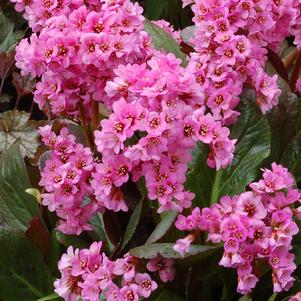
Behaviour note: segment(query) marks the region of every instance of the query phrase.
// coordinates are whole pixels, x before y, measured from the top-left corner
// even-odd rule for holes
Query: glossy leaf
[[[105,227],[103,219],[103,215],[99,213],[98,213],[93,217],[91,218],[90,222],[93,227],[93,231],[90,235],[94,240],[101,241],[105,242],[105,247],[106,251],[110,253],[114,248],[114,245],[110,240],[105,230]]]
[[[55,293],[52,294],[44,297],[43,297],[35,301],[45,301],[54,300],[58,300],[59,296]]]
[[[141,200],[137,205],[132,214],[128,223],[128,225],[125,232],[121,248],[123,249],[128,244],[134,233],[137,227],[139,222],[142,209],[143,203]]]
[[[218,196],[239,194],[244,191],[246,186],[251,182],[256,179],[260,171],[261,163],[270,155],[271,137],[271,131],[267,120],[265,116],[263,116],[255,104],[250,100],[244,102],[240,108],[241,115],[231,131],[231,137],[237,139],[234,156],[231,166],[226,169],[221,171],[221,176]]]
[[[150,0],[146,0],[145,2],[144,11],[146,13],[144,13],[147,18],[151,20],[155,20],[159,19],[163,12],[166,7],[167,1]]]
[[[67,235],[60,232],[56,232],[56,237],[59,242],[63,245],[67,247],[72,246],[75,248],[79,248],[80,249],[89,247],[89,243],[77,236],[73,235]]]
[[[6,152],[0,157],[0,221],[3,223],[15,228],[25,231],[28,226],[28,222],[34,217],[39,215],[39,211],[38,204],[33,196],[25,192],[26,189],[31,187],[31,186],[23,159],[20,154],[19,149],[19,143],[16,143]]]
[[[16,30],[14,22],[9,19],[4,13],[0,7],[0,51],[4,52],[11,51],[22,37],[24,36],[25,32],[20,30]]]
[[[298,132],[297,134],[288,146],[281,159],[281,163],[285,166],[293,173],[295,177],[297,182],[301,181],[301,132]]]
[[[172,243],[156,243],[152,244],[146,244],[142,246],[134,248],[129,251],[130,254],[139,258],[147,259],[151,259],[157,257],[158,255],[162,255],[164,257],[169,258],[180,259],[185,258],[203,253],[204,254],[209,251],[216,249],[216,247],[207,246],[199,245],[191,245],[189,251],[186,255],[182,257],[179,253],[174,251],[173,248],[174,244]]]
[[[163,237],[168,231],[173,224],[178,214],[179,213],[175,211],[171,211],[169,212],[168,212],[164,215],[159,223],[151,234],[146,242],[147,243],[153,243],[157,241]]]
[[[58,270],[58,262],[60,259],[62,255],[64,247],[63,249],[63,247],[58,240],[56,236],[56,231],[54,228],[51,232],[50,243],[49,256],[48,260],[50,269],[53,276],[58,277],[60,276],[60,274]]]
[[[27,301],[32,301],[51,293],[53,289],[53,280],[50,274],[50,272],[39,253],[30,242],[22,233],[1,229],[0,234],[0,284],[0,299],[7,301],[14,301],[18,300]]]
[[[208,150],[206,146],[202,143],[198,143],[192,153],[192,160],[189,166],[189,171],[187,175],[187,179],[185,184],[185,188],[195,193],[196,196],[194,201],[197,206],[205,207],[210,205],[210,200],[213,183],[214,183],[215,171],[214,169],[208,167],[207,162]]]
[[[152,38],[152,42],[154,46],[157,50],[164,50],[168,53],[173,53],[177,57],[181,59],[182,61],[182,65],[186,66],[187,64],[187,59],[185,54],[181,51],[180,47],[177,43],[171,36],[171,35],[166,32],[162,29],[148,20],[144,20],[144,30],[149,33]]]
[[[37,149],[39,145],[37,127],[34,123],[29,120],[30,114],[26,112],[16,111],[18,110],[12,110],[0,114],[0,153],[7,150],[12,145],[20,138],[20,149],[22,156],[27,156],[33,158]]]

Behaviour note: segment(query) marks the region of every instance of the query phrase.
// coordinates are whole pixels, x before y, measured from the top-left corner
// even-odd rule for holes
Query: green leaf
[[[262,162],[270,155],[271,135],[271,131],[266,117],[262,115],[257,107],[251,99],[246,102],[244,102],[240,108],[241,115],[232,130],[231,137],[237,139],[233,161],[230,167],[224,170],[221,170],[220,180],[220,184],[217,195],[219,197],[226,195],[234,195],[243,192],[248,184],[257,178]],[[212,201],[218,201],[217,197]]]
[[[100,240],[105,242],[105,248],[108,253],[109,253],[114,249],[114,245],[110,240],[105,230],[104,220],[103,219],[103,215],[99,213],[98,212],[95,216],[90,219],[90,222],[93,227],[94,231],[89,235],[95,240],[100,241]]]
[[[173,249],[174,243],[155,243],[153,244],[146,244],[142,246],[134,248],[129,251],[130,254],[139,258],[147,259],[151,259],[156,257],[160,255],[166,258],[182,259],[188,257],[197,255],[202,253],[206,254],[206,252],[216,249],[216,247],[207,246],[199,245],[191,245],[189,251],[183,258],[179,253],[174,251]]]
[[[38,204],[34,197],[25,192],[26,189],[32,187],[28,177],[25,164],[19,152],[19,143],[15,143],[11,148],[0,157],[0,222],[15,228],[19,229],[24,232],[28,226],[28,222],[35,216],[39,216],[39,211]]]
[[[52,273],[55,277],[59,277],[58,265],[58,261],[59,261],[62,255],[63,251],[63,247],[58,240],[56,236],[56,231],[54,228],[51,232],[51,237],[49,255],[49,265]]]
[[[207,147],[199,143],[194,150],[192,156],[193,157],[187,177],[185,187],[196,194],[195,203],[199,206],[204,207],[209,205],[218,201],[221,196],[226,195],[233,195],[238,194],[244,191],[246,186],[252,181],[257,178],[261,165],[265,159],[269,156],[271,145],[271,131],[266,117],[262,115],[252,99],[248,99],[241,104],[240,109],[241,115],[232,129],[231,134],[231,139],[237,139],[234,156],[231,166],[225,169],[222,169],[217,172],[207,166],[206,162],[208,154]]]
[[[249,295],[245,295],[240,298],[239,299],[238,301],[252,301],[252,299]]]
[[[275,293],[272,295],[271,296],[268,300],[269,301],[275,301],[277,296],[277,294]]]
[[[77,236],[73,235],[67,235],[60,232],[56,232],[56,237],[59,242],[63,245],[67,247],[72,246],[75,248],[84,249],[82,248],[87,248],[89,247],[89,243]]]
[[[170,291],[169,291],[166,290],[162,292],[155,300],[156,301],[185,301],[185,299],[181,296],[174,293]]]
[[[24,37],[25,32],[20,30],[15,30],[15,23],[5,16],[4,11],[3,12],[1,8],[0,10],[0,51],[6,52],[12,50],[18,42],[18,41]]]
[[[295,177],[297,182],[301,182],[301,131],[299,131],[292,141],[289,144],[281,159],[280,163],[285,166],[293,173]]]
[[[128,223],[124,236],[121,248],[123,249],[128,244],[134,233],[137,227],[139,222],[142,209],[143,203],[141,200],[137,205],[132,214]]]
[[[5,151],[20,138],[20,148],[21,154],[24,158],[25,155],[31,158],[33,158],[37,149],[39,145],[39,141],[38,139],[39,135],[37,131],[37,125],[29,120],[30,114],[26,112],[21,112],[16,110],[12,110],[0,114],[0,153]]]
[[[178,214],[178,212],[174,211],[170,211],[165,214],[162,219],[151,234],[146,242],[150,244],[155,242],[162,238],[168,231],[173,224]]]
[[[56,300],[60,297],[55,293],[52,294],[44,297],[43,297],[35,301],[45,301],[52,300]]]
[[[25,192],[31,195],[36,199],[37,203],[41,204],[41,194],[39,190],[35,188],[29,188],[25,190]]]
[[[173,53],[174,55],[182,60],[182,65],[185,66],[187,65],[187,58],[185,54],[181,51],[180,47],[177,43],[171,36],[171,35],[166,32],[162,29],[148,20],[144,20],[144,30],[149,33],[152,38],[152,42],[154,46],[157,50],[164,50],[168,53]]]
[[[53,280],[51,277],[50,272],[39,253],[22,233],[4,229],[0,229],[0,282],[0,299],[7,301],[14,301],[18,300],[27,301],[32,301],[44,296],[53,290]]]
[[[196,146],[192,153],[192,160],[189,166],[189,171],[187,175],[187,179],[185,185],[186,189],[194,192],[196,196],[194,201],[196,206],[205,207],[210,206],[210,201],[211,193],[215,175],[215,170],[208,167],[207,162],[208,150],[207,146],[199,142]]]
[[[150,0],[146,0],[145,3],[144,10],[144,14],[148,19],[155,20],[159,19],[163,12],[166,7],[167,2],[166,1]]]

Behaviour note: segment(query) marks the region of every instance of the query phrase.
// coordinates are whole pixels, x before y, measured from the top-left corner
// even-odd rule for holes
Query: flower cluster
[[[82,231],[92,229],[88,222],[91,217],[98,211],[102,210],[98,203],[94,201],[92,188],[90,184],[91,174],[94,169],[94,159],[91,150],[79,143],[76,143],[76,137],[68,133],[67,128],[62,128],[58,136],[52,131],[51,126],[47,125],[39,129],[42,140],[51,150],[49,159],[45,161],[45,165],[41,173],[41,179],[39,184],[44,188],[44,193],[42,193],[42,201],[43,205],[48,206],[49,211],[55,211],[60,219],[58,229],[67,234],[75,234],[79,235]]]
[[[287,290],[292,286],[294,279],[292,274],[296,268],[292,251],[292,239],[299,231],[297,224],[293,220],[294,215],[300,218],[300,210],[294,209],[294,204],[300,202],[300,192],[293,188],[294,181],[292,175],[282,166],[272,163],[272,170],[263,169],[263,178],[258,182],[249,184],[252,190],[233,197],[226,196],[222,197],[219,203],[203,209],[195,208],[190,216],[185,217],[181,214],[176,222],[177,229],[188,231],[208,231],[208,240],[214,243],[224,242],[224,253],[219,265],[238,269],[238,292],[245,294],[249,293],[255,286],[259,278],[263,272],[262,268],[268,265],[272,268],[272,277],[275,292]],[[178,241],[174,247],[177,252],[186,253],[196,234],[192,234]]]
[[[67,253],[63,255],[58,265],[62,277],[54,282],[55,292],[65,300],[72,301],[76,301],[81,298],[85,301],[98,301],[101,294],[105,297],[107,301],[137,301],[143,298],[148,298],[153,291],[157,289],[158,285],[145,270],[147,269],[152,272],[158,271],[159,275],[163,282],[172,281],[174,276],[173,260],[160,257],[152,259],[148,262],[146,267],[136,258],[127,254],[122,258],[112,261],[102,252],[103,242],[94,242],[89,249],[74,250],[72,246],[68,248]]]
[[[277,104],[280,91],[277,85],[277,76],[268,76],[264,70],[269,50],[278,51],[281,43],[287,36],[296,35],[296,44],[301,45],[297,38],[300,33],[300,1],[286,0],[282,1],[224,0],[195,0],[193,1],[183,1],[184,5],[193,4],[192,9],[195,14],[194,21],[196,25],[195,37],[192,42],[198,52],[191,55],[190,69],[195,73],[197,80],[204,90],[208,106],[216,117],[223,120],[226,124],[234,122],[238,114],[235,110],[244,84],[254,89],[257,94],[257,102],[264,113]]]
[[[29,40],[25,39],[20,42],[16,49],[16,64],[21,70],[23,74],[30,74],[34,77],[41,76],[41,81],[37,83],[34,100],[38,103],[41,109],[49,106],[53,114],[60,115],[66,114],[70,116],[79,114],[81,108],[88,117],[91,112],[91,101],[101,102],[111,105],[110,99],[104,91],[105,84],[113,75],[113,69],[122,64],[138,62],[143,62],[153,51],[150,45],[150,37],[143,29],[143,22],[142,9],[137,3],[133,4],[130,0],[106,1],[94,1],[98,3],[95,7],[92,0],[89,5],[82,5],[74,8],[72,2],[81,3],[82,1],[68,1],[64,4],[65,10],[61,10],[46,21],[39,34],[33,34]],[[52,2],[57,5],[59,1],[43,0],[31,0],[32,6],[26,6],[27,9],[35,9]]]
[[[167,55],[158,53],[145,63],[139,65],[135,64],[121,65],[115,70],[116,78],[108,82],[105,89],[108,95],[117,100],[113,103],[113,112],[108,119],[102,120],[100,131],[95,131],[95,141],[98,150],[102,155],[102,163],[97,166],[93,177],[92,186],[95,190],[95,195],[97,199],[111,205],[104,205],[114,210],[126,210],[125,203],[114,200],[121,196],[120,186],[129,180],[129,176],[135,183],[144,175],[148,191],[148,197],[152,200],[158,199],[160,205],[159,212],[167,210],[175,210],[180,211],[191,206],[191,201],[193,194],[185,191],[183,186],[188,163],[191,159],[191,151],[197,141],[208,144],[211,150],[208,159],[208,164],[218,169],[226,166],[232,161],[235,141],[229,138],[229,129],[222,126],[220,122],[215,121],[211,113],[206,113],[203,103],[203,95],[199,91],[193,75],[180,66],[180,61],[172,54]]]

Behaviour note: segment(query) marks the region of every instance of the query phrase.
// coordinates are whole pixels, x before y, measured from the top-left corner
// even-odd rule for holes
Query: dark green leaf
[[[56,231],[54,228],[51,233],[51,241],[49,253],[49,265],[53,276],[59,277],[58,265],[57,264],[61,257],[63,252],[63,248],[61,244],[59,242],[56,236]]]
[[[146,0],[145,3],[144,9],[145,15],[148,19],[153,20],[157,20],[161,16],[163,12],[166,7],[166,1],[150,0]]]
[[[60,232],[56,232],[56,237],[59,242],[63,245],[67,247],[72,246],[75,248],[79,248],[80,249],[89,247],[89,243],[77,236],[73,235],[66,235]]]
[[[45,301],[54,300],[58,300],[59,296],[55,293],[52,294],[44,297],[43,297],[35,301]]]
[[[195,193],[196,197],[195,198],[195,204],[201,207],[205,207],[210,205],[210,200],[212,187],[214,180],[215,170],[208,167],[207,162],[208,150],[206,146],[202,143],[198,143],[192,153],[192,160],[190,164],[190,167],[185,185],[186,189],[187,189]]]
[[[22,39],[25,33],[25,32],[21,30],[17,30],[16,31],[14,22],[7,18],[1,8],[0,11],[0,51],[5,52],[9,51],[13,49],[20,39]]]
[[[144,20],[144,30],[149,33],[152,38],[152,42],[154,46],[157,50],[164,50],[168,53],[173,53],[174,55],[182,60],[182,65],[185,66],[187,65],[187,59],[185,54],[181,51],[180,47],[173,38],[169,34],[159,27],[148,20]]]
[[[275,301],[277,296],[277,294],[275,293],[272,295],[271,296],[268,300],[269,301]]]
[[[27,229],[29,220],[30,220],[34,217],[39,215],[39,211],[38,204],[33,196],[25,192],[26,189],[31,187],[25,164],[19,152],[19,143],[15,143],[11,148],[0,157],[0,222],[23,231]]]
[[[51,293],[53,290],[52,279],[48,268],[39,253],[29,241],[22,233],[1,229],[0,234],[0,295],[0,299],[7,301],[15,301],[19,300],[26,301],[32,301]]]
[[[293,173],[295,177],[297,182],[301,181],[301,131],[300,131],[289,144],[281,159],[281,163],[285,166]]]
[[[105,247],[106,251],[110,253],[114,248],[114,246],[112,242],[110,240],[107,234],[106,235],[105,227],[103,219],[103,215],[99,213],[98,213],[93,217],[91,218],[90,222],[93,227],[93,232],[91,232],[90,236],[95,240],[100,241],[100,240],[105,242]]]
[[[132,214],[128,223],[124,236],[121,248],[123,249],[128,243],[132,237],[138,225],[140,218],[143,203],[141,200],[137,205]]]
[[[178,214],[178,212],[174,211],[169,211],[171,212],[167,212],[162,218],[162,219],[151,234],[146,242],[147,243],[153,243],[157,241],[163,237],[168,231],[173,224]]]
[[[271,136],[270,128],[266,117],[262,115],[257,107],[251,99],[248,99],[248,101],[244,102],[240,108],[241,115],[232,130],[231,137],[238,139],[235,149],[234,158],[231,166],[224,170],[221,170],[220,181],[220,185],[218,191],[218,196],[239,194],[244,191],[246,186],[255,179],[256,179],[259,173],[261,164],[270,154]]]
[[[156,257],[160,255],[166,258],[170,258],[179,259],[185,258],[203,253],[206,254],[206,252],[216,249],[216,247],[207,246],[199,245],[191,245],[188,253],[183,257],[177,252],[176,253],[173,249],[174,244],[172,243],[156,243],[152,244],[146,244],[142,246],[132,249],[129,252],[130,254],[139,258],[147,259],[151,259]]]
[[[164,291],[154,300],[157,301],[184,301],[185,299],[181,296],[174,293],[170,291],[164,290],[166,291]]]

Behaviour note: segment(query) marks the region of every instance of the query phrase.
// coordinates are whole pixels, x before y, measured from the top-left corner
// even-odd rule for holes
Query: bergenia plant
[[[0,257],[0,301],[39,301],[54,300],[77,301],[236,301],[296,301],[301,300],[301,135],[301,0],[35,0],[4,0],[0,5]]]

